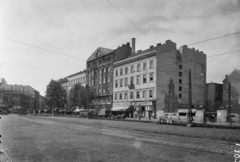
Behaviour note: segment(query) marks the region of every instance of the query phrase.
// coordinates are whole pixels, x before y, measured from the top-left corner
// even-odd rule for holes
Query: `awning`
[[[129,107],[112,107],[110,111],[124,111]]]

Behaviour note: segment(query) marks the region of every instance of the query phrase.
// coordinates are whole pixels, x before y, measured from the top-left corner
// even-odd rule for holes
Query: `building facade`
[[[215,112],[222,106],[223,96],[223,84],[214,83],[210,82],[212,83],[207,83],[206,92],[206,100],[207,102],[206,107],[207,107],[206,111],[209,112]]]
[[[71,75],[67,77],[68,81],[68,89],[69,89],[74,86],[74,85],[79,83],[84,86],[86,85],[86,71],[84,70],[85,71],[81,71],[77,73]]]
[[[94,93],[94,98],[92,103],[93,103],[91,107],[95,109],[103,109],[110,110],[112,106],[113,83],[113,63],[117,61],[119,61],[126,58],[127,57],[131,54],[131,50],[130,43],[126,43],[128,44],[124,44],[120,47],[114,50],[109,49],[100,47],[95,50],[92,55],[88,58],[87,63],[86,78],[87,76],[87,83],[92,89]]]
[[[188,109],[189,105],[189,96],[192,98],[191,102],[194,108],[197,108],[204,103],[204,93],[206,76],[206,72],[202,73],[206,67],[206,54],[193,48],[191,49],[186,46],[183,46],[177,50],[176,44],[170,40],[168,40],[163,44],[160,43],[155,46],[150,46],[150,48],[143,51],[139,50],[136,54],[135,52],[125,59],[114,63],[114,83],[113,87],[114,97],[113,107],[122,107],[125,109],[130,105],[134,106],[136,111],[140,111],[140,116],[147,117],[152,114],[155,119],[167,112],[169,113],[178,111],[178,109]],[[129,70],[126,75],[125,68]],[[189,90],[191,87],[191,94]]]
[[[225,79],[223,81],[223,108],[232,112],[230,113],[235,113],[240,114],[240,70],[235,69],[235,70],[228,75],[226,75]],[[229,82],[231,87],[230,89],[229,87]],[[231,106],[231,107],[229,106],[230,104]]]

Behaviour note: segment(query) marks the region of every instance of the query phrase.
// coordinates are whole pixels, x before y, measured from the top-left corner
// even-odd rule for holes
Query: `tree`
[[[63,108],[67,102],[66,95],[67,97],[67,94],[65,90],[58,81],[52,80],[51,80],[47,87],[46,94],[46,100],[47,104],[50,108],[51,112],[53,109],[54,108],[58,108],[62,107]]]
[[[79,107],[84,107],[85,109],[89,108],[92,102],[93,96],[93,94],[90,87],[87,84],[85,87],[80,84],[75,84],[70,90],[68,96],[68,104],[70,107],[81,106]]]

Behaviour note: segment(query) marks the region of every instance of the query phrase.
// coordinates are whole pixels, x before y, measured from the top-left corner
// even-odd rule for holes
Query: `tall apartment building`
[[[229,105],[231,105],[231,110],[232,113],[236,113],[240,114],[240,70],[234,69],[236,70],[232,71],[229,75],[226,75],[225,79],[223,81],[223,105],[224,109],[230,110],[228,109],[230,109]],[[229,88],[229,82],[231,86],[230,90]],[[229,94],[230,96],[230,101],[229,98]],[[231,101],[231,104],[230,103]]]
[[[175,43],[169,40],[168,40],[163,44],[160,43],[155,46],[152,46],[148,49],[134,53],[125,59],[120,61],[114,62],[114,73],[113,98],[114,96],[113,105],[113,110],[121,109],[125,109],[131,105],[135,107],[136,110],[140,111],[142,116],[147,117],[153,113],[155,118],[163,115],[163,112],[175,112],[179,109],[183,109],[188,108],[189,102],[189,77],[191,73],[192,105],[197,109],[204,101],[204,86],[206,77],[206,73],[203,73],[203,69],[206,69],[206,54],[197,50],[188,48],[187,46],[183,46],[178,50]]]
[[[87,63],[86,75],[87,79],[87,84],[93,89],[94,95],[93,103],[92,108],[99,109],[103,109],[110,110],[112,106],[112,102],[113,82],[113,64],[114,62],[122,60],[126,58],[131,54],[131,50],[130,43],[126,43],[128,44],[124,44],[120,47],[114,50],[100,47],[95,50],[92,55],[88,58]]]
[[[206,104],[207,110],[205,111],[210,112],[215,112],[222,106],[223,96],[223,84],[221,84],[210,82],[212,83],[207,83],[206,90]]]

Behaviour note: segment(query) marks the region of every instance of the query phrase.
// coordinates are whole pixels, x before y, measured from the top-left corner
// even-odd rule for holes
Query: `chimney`
[[[135,52],[135,38],[132,38],[132,54],[136,53]]]

